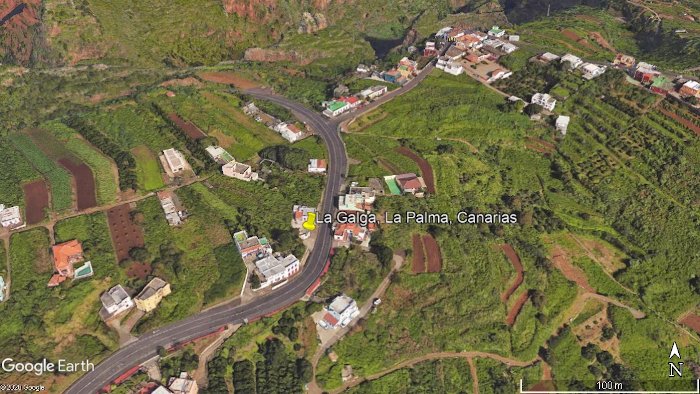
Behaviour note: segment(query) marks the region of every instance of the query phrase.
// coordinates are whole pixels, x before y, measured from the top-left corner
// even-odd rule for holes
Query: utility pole
[[[550,15],[550,9],[551,3],[548,3],[547,16],[548,18]]]

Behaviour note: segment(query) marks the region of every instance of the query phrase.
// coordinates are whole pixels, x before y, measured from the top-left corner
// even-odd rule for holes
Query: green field
[[[132,149],[131,151],[136,161],[136,171],[138,182],[145,190],[149,191],[156,190],[164,186],[163,177],[158,157],[143,144]]]
[[[0,178],[0,199],[1,203],[7,206],[13,206],[15,205],[24,206],[22,184],[34,180],[38,179],[42,176],[32,166],[19,151],[15,150],[13,146],[9,140],[0,136],[0,162],[2,167],[6,169],[6,173]]]
[[[50,122],[42,125],[43,128],[51,132],[61,144],[65,148],[89,166],[93,173],[95,180],[98,203],[105,204],[115,201],[118,191],[118,179],[115,178],[116,169],[113,162],[80,137],[78,133],[61,123],[57,122]]]
[[[11,139],[12,143],[22,154],[29,163],[47,179],[50,188],[52,208],[56,211],[62,211],[71,208],[73,204],[72,185],[72,177],[68,172],[46,156],[31,140],[26,134],[12,134]]]
[[[243,104],[236,96],[216,91],[197,91],[190,88],[181,88],[178,95],[169,99],[161,94],[154,97],[155,101],[163,108],[166,113],[176,113],[185,120],[193,123],[210,136],[216,138],[219,144],[234,156],[238,161],[246,161],[254,157],[257,152],[267,146],[285,142],[279,134],[244,114],[240,108]]]

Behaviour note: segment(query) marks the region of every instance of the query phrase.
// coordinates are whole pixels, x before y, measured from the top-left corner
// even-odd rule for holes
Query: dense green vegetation
[[[354,394],[384,393],[386,394],[403,392],[418,393],[472,393],[472,382],[467,360],[458,358],[454,359],[447,358],[439,360],[422,362],[410,368],[398,370],[373,381],[365,382],[347,391]]]
[[[72,177],[65,169],[49,158],[35,145],[27,135],[23,134],[13,134],[10,138],[15,147],[22,153],[27,161],[39,172],[46,178],[50,186],[52,206],[54,210],[59,211],[65,210],[71,208],[73,202],[72,187]]]
[[[375,255],[368,252],[364,252],[358,247],[354,247],[350,249],[343,248],[338,250],[331,259],[331,264],[325,281],[317,293],[319,297],[330,299],[334,296],[344,292],[359,303],[364,303],[369,297],[383,279],[390,268],[389,264],[381,264]]]
[[[46,284],[53,271],[53,265],[49,255],[49,239],[45,229],[35,229],[12,235],[10,242],[10,261],[12,265],[12,293],[10,299],[0,305],[0,312],[3,316],[3,328],[0,332],[0,346],[8,357],[19,359],[61,358],[78,360],[87,359],[98,361],[109,351],[117,348],[117,343],[97,314],[100,307],[99,294],[111,285],[109,281],[93,278],[75,282],[68,281],[56,288],[47,288]]]
[[[13,147],[9,140],[0,135],[0,165],[5,169],[5,173],[0,179],[0,203],[10,206],[18,205],[23,206],[24,202],[23,197],[22,184],[37,179],[41,176],[24,157],[16,150]]]

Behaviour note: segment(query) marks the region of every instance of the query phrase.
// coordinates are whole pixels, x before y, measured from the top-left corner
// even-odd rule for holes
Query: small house
[[[536,104],[541,106],[548,111],[552,111],[555,107],[557,100],[548,94],[544,93],[535,93],[531,99],[531,104]]]
[[[310,159],[310,162],[307,168],[308,172],[311,173],[325,173],[326,171],[327,166],[326,164],[326,160],[322,159]]]

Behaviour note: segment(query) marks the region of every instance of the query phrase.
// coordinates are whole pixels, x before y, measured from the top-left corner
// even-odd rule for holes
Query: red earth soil
[[[133,222],[130,215],[131,209],[129,204],[123,204],[107,211],[108,222],[112,239],[116,250],[117,256],[119,261],[129,258],[128,252],[135,247],[144,247],[144,239],[141,227]]]
[[[552,261],[555,265],[569,281],[576,283],[578,286],[591,293],[595,293],[595,291],[588,282],[585,273],[579,268],[575,266],[570,262],[569,258],[560,247],[556,246],[552,251]]]
[[[177,127],[184,131],[186,135],[190,138],[194,140],[205,138],[207,135],[193,123],[184,120],[174,113],[172,113],[167,116],[171,121],[175,123]]]
[[[659,108],[659,111],[665,115],[680,123],[689,129],[693,131],[696,135],[700,136],[700,127],[696,125],[687,119],[680,116],[674,113],[663,108]]]
[[[409,158],[415,162],[419,167],[429,193],[434,194],[436,193],[433,171],[431,166],[428,161],[421,157],[411,150],[405,147],[397,147],[397,152]]]
[[[516,272],[516,277],[512,285],[505,291],[501,295],[501,299],[503,302],[507,301],[512,294],[516,291],[518,287],[522,284],[524,276],[523,273],[523,267],[518,255],[512,247],[507,244],[502,245],[502,249],[509,260],[513,266]]]
[[[83,163],[77,164],[69,159],[63,158],[57,161],[72,174],[76,184],[77,193],[77,205],[78,211],[97,206],[94,177],[90,167]]]
[[[695,331],[700,334],[700,316],[699,316],[695,314],[689,314],[680,321],[683,324],[689,327]]]
[[[39,180],[24,185],[23,187],[26,212],[26,222],[31,225],[41,222],[45,216],[45,212],[49,207],[49,195],[47,186],[45,180]]]
[[[133,263],[127,268],[126,273],[128,277],[133,278],[145,279],[152,273],[152,268],[150,264],[146,263]]]
[[[529,298],[529,292],[525,291],[521,295],[516,301],[509,312],[507,316],[505,321],[507,325],[511,326],[515,323],[516,319],[522,308]]]
[[[434,238],[429,234],[424,234],[422,238],[428,261],[427,272],[432,273],[437,273],[441,271],[442,261],[441,250],[438,244]]]
[[[14,60],[18,63],[24,65],[29,65],[33,54],[36,56],[42,56],[34,52],[36,47],[44,45],[44,41],[38,31],[42,30],[35,27],[41,23],[40,16],[43,6],[41,0],[0,0],[0,30],[2,33],[0,36],[0,57],[7,57]]]
[[[228,72],[205,72],[198,75],[205,80],[211,82],[227,84],[231,84],[235,86],[240,89],[247,89],[254,88],[260,85],[250,80],[244,78],[236,74]]]
[[[412,253],[413,251],[412,260],[412,270],[414,274],[423,273],[425,272],[425,256],[423,248],[423,243],[421,242],[421,238],[419,234],[412,234]]]

